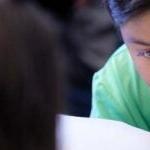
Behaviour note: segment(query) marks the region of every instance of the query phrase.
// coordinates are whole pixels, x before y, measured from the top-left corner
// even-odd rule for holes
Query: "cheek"
[[[130,53],[132,57],[135,64],[136,68],[140,75],[145,81],[146,83],[150,85],[150,58],[145,58],[141,56],[137,56],[137,52],[131,51],[130,52]]]

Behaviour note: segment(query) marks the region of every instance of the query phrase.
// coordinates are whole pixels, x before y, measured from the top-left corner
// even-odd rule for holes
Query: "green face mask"
[[[122,121],[134,126],[150,131],[150,88],[140,77],[135,68],[129,53],[127,47],[124,45],[114,53],[103,68],[95,74],[93,78],[92,93],[92,106],[91,117],[96,117],[109,119]]]

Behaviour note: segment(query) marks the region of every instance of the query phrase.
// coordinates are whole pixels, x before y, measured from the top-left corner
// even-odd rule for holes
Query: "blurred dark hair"
[[[66,21],[70,20],[70,19],[72,16],[74,4],[74,0],[17,0],[20,1],[30,1],[35,2],[40,5],[43,9],[48,11],[52,13],[53,13],[53,15],[57,18],[61,20]]]
[[[117,26],[121,26],[125,23],[132,18],[133,18],[149,10],[150,10],[150,0],[103,0],[105,1],[108,8],[112,17],[115,22]]]
[[[58,40],[57,28],[52,18],[49,18],[49,23],[46,16],[37,9],[27,3],[22,4],[20,3],[5,3],[1,2],[0,5],[0,71],[1,69],[0,78],[0,150],[55,150],[55,144],[54,140],[55,130],[55,115],[58,109],[58,101],[60,94],[60,83],[60,77],[57,75],[61,75],[59,71],[57,47],[59,39]]]

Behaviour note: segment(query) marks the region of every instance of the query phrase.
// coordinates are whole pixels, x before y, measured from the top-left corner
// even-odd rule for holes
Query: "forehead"
[[[121,27],[121,32],[123,37],[125,41],[129,41],[131,39],[136,39],[141,40],[139,39],[146,41],[144,40],[148,41],[146,40],[150,41],[150,11],[144,13],[143,14],[131,19]]]

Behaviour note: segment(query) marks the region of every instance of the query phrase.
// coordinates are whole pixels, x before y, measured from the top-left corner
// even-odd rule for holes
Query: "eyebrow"
[[[130,38],[130,39],[126,41],[129,43],[133,43],[145,46],[150,46],[150,42],[146,42],[146,41],[134,38]]]

